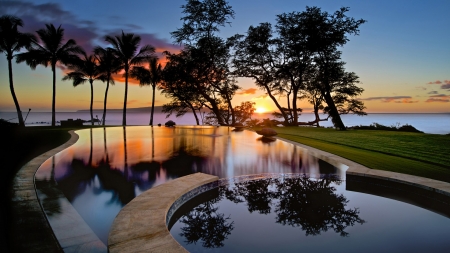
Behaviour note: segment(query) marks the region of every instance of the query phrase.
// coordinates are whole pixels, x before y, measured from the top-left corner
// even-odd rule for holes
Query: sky
[[[330,0],[228,0],[235,13],[235,18],[231,20],[231,25],[221,28],[219,36],[226,38],[238,33],[245,34],[249,26],[265,22],[275,23],[277,14],[304,11],[306,6],[318,6],[324,11],[332,13],[342,7],[349,7],[348,16],[358,19],[366,19],[367,23],[360,25],[360,36],[349,36],[350,41],[342,48],[342,58],[346,63],[346,70],[357,74],[361,78],[359,86],[365,89],[360,98],[366,105],[368,113],[450,113],[450,0],[428,0],[365,1],[351,0],[346,1]],[[182,12],[181,5],[185,4],[185,0],[167,0],[163,1],[145,0],[134,0],[124,1],[110,0],[10,1],[0,0],[0,15],[14,15],[24,20],[24,27],[18,29],[23,32],[35,32],[49,23],[65,28],[65,39],[75,39],[89,54],[96,45],[107,46],[104,41],[104,35],[119,35],[122,30],[127,33],[133,33],[142,37],[142,44],[152,44],[158,53],[165,51],[176,52],[180,49],[179,45],[174,44],[170,34],[182,25]],[[25,63],[17,64],[13,63],[14,86],[22,111],[27,112],[29,107],[34,111],[51,111],[52,81],[51,67],[39,66],[33,71]],[[56,94],[56,112],[68,112],[89,108],[90,88],[88,83],[73,88],[71,81],[62,81],[65,71],[58,68],[56,76],[57,83]],[[233,100],[235,106],[244,101],[254,101],[259,111],[272,111],[276,108],[273,103],[264,93],[256,87],[251,79],[240,78],[238,83],[242,88],[238,91]],[[16,111],[9,88],[7,61],[5,55],[0,55],[0,112]],[[151,87],[140,87],[136,81],[130,85],[128,95],[128,108],[151,106]],[[119,81],[114,86],[110,87],[108,95],[108,108],[120,109],[123,105],[124,83]],[[96,80],[94,84],[94,108],[102,109],[106,84]],[[157,92],[155,105],[162,105],[170,101]],[[301,101],[300,106],[306,112],[312,109],[310,104]]]

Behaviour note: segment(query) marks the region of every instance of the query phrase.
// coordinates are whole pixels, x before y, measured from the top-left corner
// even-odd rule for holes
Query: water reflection
[[[240,206],[245,205],[249,213],[257,212],[262,215],[259,221],[266,222],[268,218],[273,220],[271,225],[266,227],[269,232],[275,223],[300,228],[307,236],[311,235],[315,236],[330,230],[344,237],[349,235],[345,228],[366,222],[359,217],[359,210],[355,208],[346,208],[349,201],[344,195],[336,193],[335,185],[339,185],[341,181],[335,177],[327,177],[319,179],[311,179],[304,176],[291,178],[251,180],[227,186],[219,187],[217,194],[206,194],[196,197],[193,202],[201,203],[195,206],[188,203],[188,208],[181,208],[182,212],[188,209],[181,217],[178,221],[180,234],[183,238],[186,246],[201,241],[203,248],[210,248],[223,247],[228,235],[232,234],[235,221],[237,226],[238,221],[243,214],[239,212]],[[230,210],[226,208],[228,202],[225,199],[239,205]],[[230,211],[231,215],[227,213],[228,217],[224,219],[226,211]],[[238,237],[246,236],[237,231]],[[275,216],[269,216],[272,212]],[[267,236],[271,236],[270,232]]]
[[[200,172],[216,175],[222,178],[229,178],[241,175],[265,173],[305,173],[315,176],[323,174],[332,174],[344,178],[344,172],[337,168],[309,155],[302,149],[291,144],[276,140],[268,144],[258,141],[259,136],[251,131],[235,132],[227,127],[191,127],[159,128],[143,126],[139,127],[122,127],[100,128],[76,131],[79,136],[77,143],[57,155],[54,176],[58,187],[81,215],[105,243],[108,232],[114,218],[123,206],[145,190],[173,179],[193,173]],[[36,175],[37,180],[49,178],[51,168],[44,164]]]
[[[221,200],[222,196],[217,195],[211,199],[198,205],[182,217],[180,221],[187,226],[182,227],[180,235],[184,237],[187,244],[197,243],[198,241],[202,241],[202,246],[206,248],[219,248],[224,246],[223,242],[235,227],[233,225],[234,221],[230,221],[230,217],[225,217],[225,215],[217,210],[220,208],[215,204]]]

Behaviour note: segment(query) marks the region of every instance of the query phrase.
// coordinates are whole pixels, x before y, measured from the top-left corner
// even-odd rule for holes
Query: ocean
[[[432,134],[450,134],[450,113],[423,114],[385,113],[373,113],[366,116],[359,116],[350,114],[341,116],[346,127],[361,125],[369,125],[375,122],[381,124],[389,126],[409,124],[421,131]],[[195,119],[192,113],[186,113],[184,116],[177,118],[173,115],[167,119],[165,114],[161,113],[154,113],[154,125],[159,123],[163,124],[169,120],[175,121],[177,125],[196,125]],[[26,126],[35,126],[50,125],[51,121],[51,112],[30,112],[26,120]],[[150,114],[142,112],[127,112],[127,125],[149,125]],[[78,119],[89,120],[90,116],[89,112],[84,111],[82,112],[56,112],[56,121],[71,119]],[[106,119],[106,125],[121,125],[122,121],[122,112],[107,112]],[[16,112],[0,112],[0,118],[14,122],[18,122]],[[299,121],[311,121],[315,118],[313,114],[305,113],[300,116]],[[254,114],[253,118],[257,119],[272,118],[271,114]],[[329,121],[320,122],[320,125],[326,127],[332,127],[332,123],[330,119]],[[100,120],[103,114],[94,112],[94,119],[97,115]],[[25,119],[26,113],[23,114]]]

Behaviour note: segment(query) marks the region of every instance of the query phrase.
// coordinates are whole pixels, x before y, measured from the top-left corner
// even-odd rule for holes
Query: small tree
[[[150,121],[149,126],[153,126],[154,105],[155,101],[155,93],[157,85],[159,85],[162,79],[162,69],[161,65],[157,63],[158,59],[154,57],[148,59],[149,68],[147,69],[143,67],[138,66],[133,68],[130,76],[139,80],[141,86],[150,85],[152,88],[152,101]]]
[[[65,65],[69,65],[78,61],[79,59],[78,55],[85,51],[77,45],[75,40],[70,39],[64,44],[64,30],[60,25],[57,29],[53,24],[46,24],[46,28],[38,30],[37,33],[42,43],[40,45],[37,40],[33,40],[31,46],[28,51],[17,55],[16,58],[17,63],[24,62],[29,65],[32,70],[36,69],[37,65],[42,65],[46,67],[50,65],[52,69],[53,79],[52,77],[53,82],[52,87],[53,87],[52,102],[52,126],[55,126],[56,122],[55,115],[56,93],[56,64],[60,62]]]
[[[90,84],[91,95],[90,98],[90,108],[91,124],[94,125],[93,110],[93,82],[96,80],[101,80],[102,74],[100,71],[96,57],[92,55],[87,56],[86,53],[83,53],[83,58],[69,66],[69,70],[70,69],[74,71],[68,73],[62,80],[64,81],[69,80],[73,80],[73,86],[76,87],[81,84],[85,83],[87,80]]]
[[[141,37],[131,33],[125,34],[122,30],[122,35],[113,37],[111,36],[106,36],[104,41],[111,43],[113,53],[120,63],[121,67],[124,71],[125,83],[125,87],[123,109],[123,116],[122,125],[125,126],[126,124],[126,112],[127,104],[128,86],[129,72],[133,66],[139,66],[145,63],[148,59],[152,57],[155,50],[153,46],[149,45],[145,45],[142,47],[140,47]]]
[[[29,48],[32,41],[36,40],[35,36],[31,34],[27,33],[22,33],[18,31],[18,26],[23,27],[23,21],[19,18],[13,16],[5,15],[0,17],[0,53],[5,53],[8,63],[8,70],[9,78],[10,90],[16,109],[19,122],[19,126],[24,127],[25,125],[19,103],[14,90],[13,80],[12,63],[12,59],[17,55],[14,55],[15,52],[19,52],[22,48]]]
[[[102,121],[102,125],[105,125],[106,117],[107,98],[109,89],[109,84],[114,84],[114,80],[112,75],[118,72],[121,68],[120,62],[118,60],[115,56],[112,49],[108,48],[96,47],[94,50],[95,56],[98,62],[98,69],[101,74],[100,79],[104,82],[106,82],[106,86],[104,100],[104,105]]]

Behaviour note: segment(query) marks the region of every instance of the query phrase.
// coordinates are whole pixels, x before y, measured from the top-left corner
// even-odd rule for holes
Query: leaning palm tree
[[[94,126],[93,109],[93,82],[102,78],[101,74],[102,74],[99,70],[97,60],[94,55],[87,56],[83,51],[83,58],[76,62],[71,64],[68,68],[74,71],[68,73],[62,80],[73,80],[73,86],[76,87],[81,84],[85,83],[87,80],[90,84],[91,95],[90,104],[90,110],[91,122]]]
[[[23,21],[19,18],[13,16],[5,15],[0,17],[0,53],[5,53],[8,62],[9,82],[10,86],[10,90],[16,109],[20,126],[24,127],[25,126],[21,110],[19,104],[18,100],[15,93],[13,83],[12,60],[16,55],[13,53],[20,51],[23,47],[27,48],[30,47],[32,41],[35,40],[35,36],[31,34],[27,33],[22,33],[17,30],[18,26],[23,26]]]
[[[162,78],[162,74],[161,65],[157,63],[158,58],[154,57],[148,59],[149,69],[140,66],[134,67],[131,71],[130,76],[139,80],[141,86],[150,85],[152,86],[152,100],[151,113],[149,125],[153,126],[154,105],[155,99],[155,94],[156,86],[161,82]]]
[[[99,70],[101,73],[100,79],[104,82],[106,82],[106,88],[105,92],[104,105],[102,121],[102,125],[105,125],[106,117],[107,95],[108,95],[109,85],[110,84],[114,85],[114,80],[112,75],[116,73],[120,70],[121,66],[119,61],[115,56],[111,48],[96,47],[94,50],[95,56],[99,64]]]
[[[59,62],[65,65],[69,65],[79,60],[78,54],[85,52],[81,47],[76,44],[75,40],[70,39],[65,43],[63,43],[64,39],[64,29],[60,26],[56,29],[53,24],[46,24],[46,28],[38,30],[37,33],[42,43],[40,45],[36,40],[32,42],[32,47],[25,53],[18,54],[16,58],[18,63],[25,61],[27,65],[29,65],[31,69],[35,70],[37,65],[42,65],[46,67],[50,65],[52,69],[53,77],[52,112],[52,126],[55,126],[55,111],[56,89],[56,64]]]
[[[128,82],[130,67],[142,65],[148,58],[152,57],[155,50],[151,45],[145,45],[139,49],[139,45],[142,37],[129,33],[125,34],[122,30],[121,36],[106,36],[104,41],[111,43],[114,53],[121,63],[122,67],[120,68],[124,70],[125,84],[124,104],[123,109],[123,118],[122,125],[125,126],[126,124],[126,108],[127,104]]]

